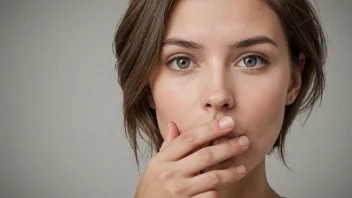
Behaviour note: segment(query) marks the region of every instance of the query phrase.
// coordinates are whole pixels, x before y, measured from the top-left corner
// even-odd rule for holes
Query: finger
[[[231,117],[225,117],[221,119],[216,119],[212,120],[205,124],[191,130],[186,131],[181,134],[173,141],[169,144],[167,149],[163,150],[163,152],[159,152],[157,157],[161,160],[172,161],[176,161],[183,158],[193,150],[201,145],[219,137],[225,135],[231,131],[234,127],[234,123]]]
[[[174,122],[170,121],[168,124],[168,131],[167,131],[165,139],[160,149],[160,151],[161,151],[168,146],[168,144],[180,135],[176,125]]]
[[[207,192],[196,195],[191,197],[192,198],[210,198],[219,197],[219,193],[217,191],[213,190],[209,191],[207,191]]]
[[[231,167],[227,169],[219,170],[215,170],[202,174],[199,175],[188,180],[189,184],[191,187],[190,191],[192,195],[196,195],[213,190],[222,186],[228,185],[238,181],[244,177],[246,171],[245,166],[241,165],[236,167]]]
[[[230,158],[226,160],[209,167],[208,167],[205,169],[201,171],[201,172],[205,173],[203,172],[208,172],[208,171],[217,169],[217,170],[229,168],[229,167],[234,165],[234,161],[233,158]],[[228,141],[229,138],[223,138],[221,137],[217,139],[218,141],[215,140],[213,145],[220,144],[220,143]]]
[[[168,128],[165,134],[164,140],[161,146],[160,151],[165,147],[166,142],[167,142],[170,135],[170,123],[168,123]]]
[[[211,170],[215,170],[215,169],[217,170],[229,168],[229,167],[234,165],[234,161],[233,158],[230,158],[226,160],[214,165],[207,168],[203,170],[203,172],[207,172]]]
[[[228,139],[227,141],[220,144],[209,146],[198,151],[186,157],[179,161],[177,166],[182,167],[187,167],[182,170],[185,174],[189,176],[194,175],[195,172],[198,172],[235,156],[241,153],[247,149],[249,145],[249,139],[245,136],[240,136],[240,137]]]

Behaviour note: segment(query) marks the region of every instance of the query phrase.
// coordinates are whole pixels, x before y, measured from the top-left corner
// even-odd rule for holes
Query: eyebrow
[[[266,36],[254,36],[256,37],[251,37],[243,40],[237,41],[229,46],[230,49],[246,48],[252,46],[262,44],[269,44],[278,47],[278,44],[272,39]],[[171,38],[167,39],[163,42],[162,47],[164,47],[170,45],[174,45],[185,48],[194,49],[204,50],[204,46],[195,42],[182,39],[178,38]]]

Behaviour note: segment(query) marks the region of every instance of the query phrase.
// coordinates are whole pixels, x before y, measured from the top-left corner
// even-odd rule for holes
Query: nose
[[[224,75],[220,75],[214,76],[214,72],[212,78],[209,78],[212,80],[207,80],[207,83],[204,83],[202,98],[202,100],[201,98],[203,108],[207,111],[219,112],[221,111],[223,112],[233,108],[234,104],[234,100],[233,95],[231,91],[231,87],[229,86],[230,82],[226,83],[226,78]]]
[[[201,79],[202,84],[201,89],[201,104],[204,110],[216,115],[217,113],[221,112],[221,113],[229,110],[233,108],[235,104],[233,92],[234,92],[233,86],[234,80],[233,76],[231,72],[231,67],[227,66],[226,62],[220,55],[218,56],[209,57],[209,61],[205,68],[201,73],[202,77]]]
[[[208,93],[203,100],[204,101],[203,104],[204,109],[208,111],[225,111],[234,107],[234,101],[232,96],[230,92],[226,91],[227,90],[211,89],[213,90],[208,90]]]

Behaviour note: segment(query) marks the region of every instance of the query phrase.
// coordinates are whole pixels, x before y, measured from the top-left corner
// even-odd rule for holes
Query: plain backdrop
[[[122,97],[114,68],[115,59],[112,52],[112,42],[115,29],[127,5],[128,0],[101,0],[97,1],[79,0],[0,0],[0,198],[129,198],[133,197],[139,176],[131,150],[123,133],[122,116]],[[287,160],[292,170],[285,168],[275,156],[268,157],[267,168],[269,182],[280,194],[290,198],[352,198],[352,192],[352,107],[352,56],[351,52],[352,18],[352,0],[316,0],[328,39],[329,56],[327,63],[327,84],[321,108],[316,108],[306,125],[302,126],[300,120],[296,121],[287,140]],[[142,172],[148,158],[143,159],[141,166]]]

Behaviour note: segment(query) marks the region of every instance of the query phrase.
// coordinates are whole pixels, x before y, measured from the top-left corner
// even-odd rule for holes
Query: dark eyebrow
[[[168,45],[175,45],[181,47],[193,49],[204,49],[204,45],[203,47],[202,45],[195,42],[185,40],[178,38],[168,38],[170,39],[166,39],[162,44],[162,47],[164,47]]]
[[[276,47],[278,46],[278,44],[267,36],[255,36],[257,37],[252,37],[244,40],[238,41],[233,44],[232,44],[228,47],[232,49],[240,48],[244,48],[249,47],[254,45],[263,44],[270,44]],[[204,48],[204,46],[195,42],[191,41],[184,40],[179,38],[168,38],[170,39],[166,39],[162,44],[162,48],[163,47],[170,45],[175,45],[181,47],[192,49],[199,49],[203,50]]]
[[[244,48],[260,44],[270,44],[276,47],[279,45],[272,39],[266,36],[255,36],[257,37],[252,37],[247,39],[236,42],[234,44],[230,45],[230,48],[233,49],[240,48]]]

